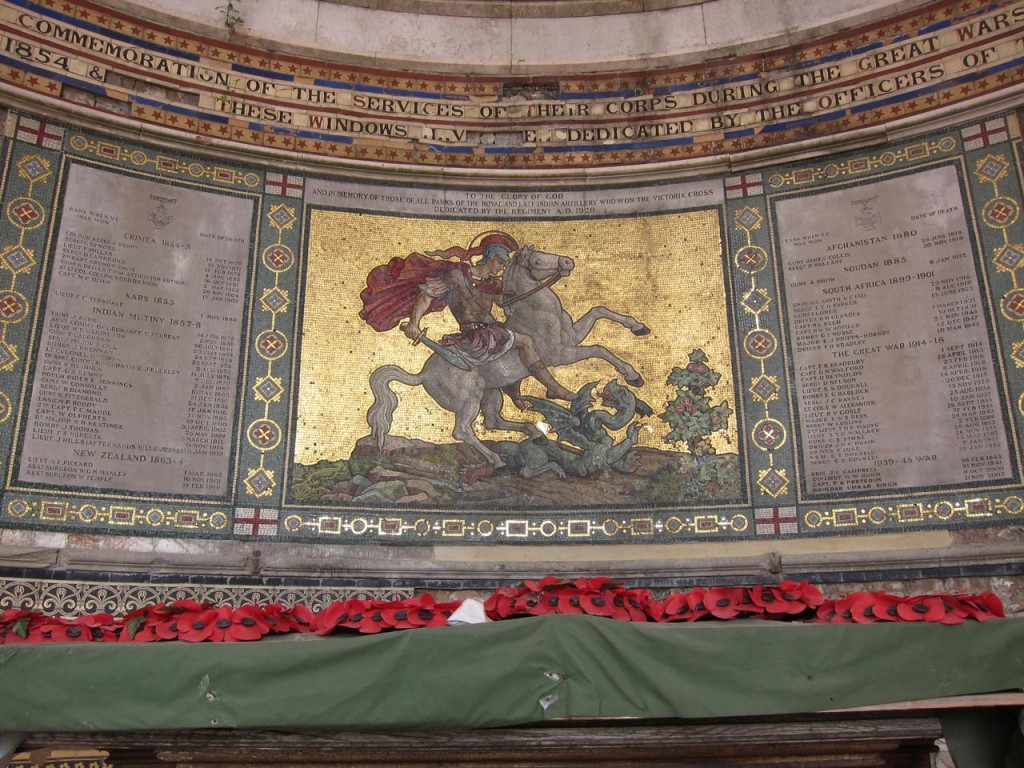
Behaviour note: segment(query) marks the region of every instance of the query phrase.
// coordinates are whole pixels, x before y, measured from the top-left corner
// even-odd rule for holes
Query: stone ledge
[[[182,574],[321,579],[352,581],[382,581],[421,585],[425,588],[488,588],[549,574],[566,576],[605,575],[632,585],[667,586],[691,583],[738,583],[772,581],[788,577],[807,578],[825,583],[840,580],[867,581],[954,577],[964,573],[1003,574],[1024,564],[1024,543],[1003,543],[932,548],[783,554],[772,550],[767,542],[762,553],[742,556],[707,556],[687,558],[614,560],[597,556],[572,562],[544,558],[544,548],[530,548],[529,557],[515,561],[437,560],[431,548],[382,547],[364,548],[297,547],[293,545],[215,542],[203,547],[191,542],[175,551],[111,549],[54,548],[0,545],[0,567],[43,572],[57,569],[82,573]]]

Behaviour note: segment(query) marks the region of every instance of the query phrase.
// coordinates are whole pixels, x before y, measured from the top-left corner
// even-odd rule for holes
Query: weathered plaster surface
[[[599,71],[637,67],[645,62],[665,64],[754,51],[809,40],[882,17],[892,16],[922,5],[925,0],[837,0],[826,3],[815,0],[759,0],[755,5],[743,0],[716,0],[660,10],[574,18],[476,18],[444,15],[444,3],[428,15],[338,4],[324,0],[289,0],[285,2],[239,2],[244,22],[234,28],[233,38],[269,49],[315,51],[329,58],[435,71],[506,74]],[[224,34],[221,14],[206,0],[108,0],[107,5],[198,32]]]

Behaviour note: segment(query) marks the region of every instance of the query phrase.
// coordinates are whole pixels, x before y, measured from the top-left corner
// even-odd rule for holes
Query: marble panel
[[[992,352],[986,337],[979,281],[971,251],[964,202],[955,167],[946,167],[817,195],[796,197],[777,203],[782,262],[795,373],[807,494],[811,497],[853,491],[877,492],[892,487],[953,485],[1010,479],[1013,473]]]
[[[33,386],[21,451],[20,480],[27,483],[185,494],[223,495],[229,487],[231,421],[235,418],[240,344],[252,216],[251,201],[136,179],[75,164],[70,169]]]

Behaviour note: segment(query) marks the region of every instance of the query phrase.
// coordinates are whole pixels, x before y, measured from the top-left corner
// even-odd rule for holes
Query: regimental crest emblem
[[[874,231],[881,222],[881,217],[873,205],[878,199],[878,194],[874,196],[851,201],[851,205],[860,206],[855,216],[854,220],[857,227],[866,231]]]
[[[174,218],[163,202],[160,202],[154,210],[148,215],[148,221],[156,228],[161,230],[173,222]]]

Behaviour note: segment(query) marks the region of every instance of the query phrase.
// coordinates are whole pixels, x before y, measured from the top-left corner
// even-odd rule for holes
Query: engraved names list
[[[20,456],[19,480],[54,485],[171,494],[224,495],[228,489],[232,430],[234,424],[245,287],[253,212],[253,201],[145,180],[74,164],[69,171]]]
[[[804,482],[807,494],[866,493],[899,488],[935,486],[1004,479],[1012,475],[995,369],[982,310],[982,301],[956,169],[948,166],[864,185],[778,202],[777,213],[799,415]]]

